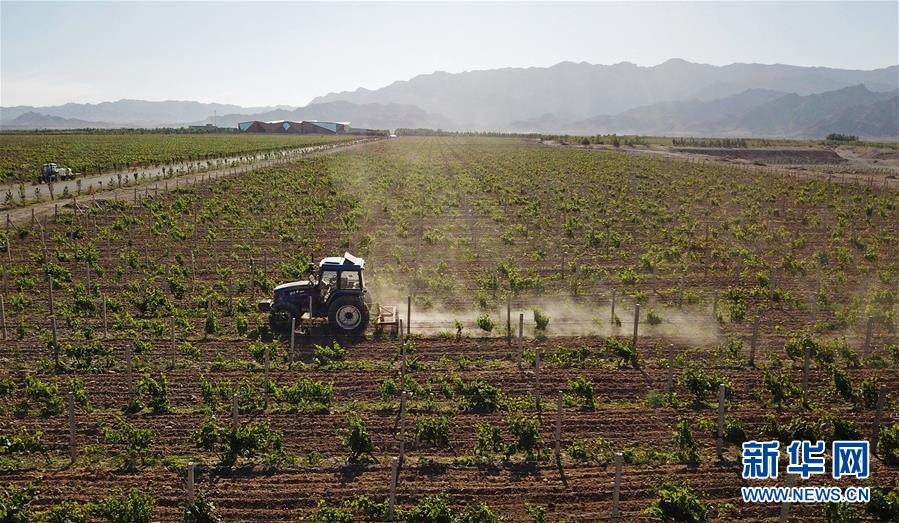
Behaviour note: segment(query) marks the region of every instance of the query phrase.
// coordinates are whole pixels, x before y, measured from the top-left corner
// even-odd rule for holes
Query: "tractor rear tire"
[[[329,309],[328,318],[330,327],[339,334],[348,335],[360,335],[365,331],[369,323],[369,310],[363,301],[353,296],[344,296],[334,300]]]
[[[282,303],[273,304],[269,319],[269,323],[273,332],[290,332],[292,324],[292,319],[299,318],[299,313],[296,307],[288,303]]]

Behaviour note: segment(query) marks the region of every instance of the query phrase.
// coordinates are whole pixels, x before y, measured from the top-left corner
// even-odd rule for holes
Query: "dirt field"
[[[762,149],[736,148],[685,148],[677,147],[672,149],[677,152],[735,159],[739,159],[773,165],[798,165],[839,164],[848,161],[832,150],[803,148],[785,149],[766,148]]]
[[[186,501],[187,463],[196,462],[196,490],[209,494],[225,521],[292,521],[315,512],[320,499],[332,507],[355,501],[355,519],[384,519],[361,508],[360,495],[380,504],[388,499],[391,458],[400,453],[399,389],[407,389],[404,452],[396,493],[398,508],[409,511],[429,495],[446,495],[456,511],[482,503],[511,521],[532,521],[528,506],[543,507],[548,521],[610,519],[617,452],[624,453],[619,506],[624,521],[647,520],[661,480],[689,486],[713,521],[771,521],[781,512],[778,504],[743,504],[739,487],[766,483],[741,480],[739,433],[724,443],[724,460],[716,459],[717,385],[697,389],[687,377],[699,374],[727,387],[726,419],[748,439],[872,438],[876,408],[869,394],[883,395],[881,428],[899,423],[899,376],[896,358],[897,193],[766,174],[741,168],[597,151],[541,147],[515,140],[402,138],[200,183],[76,213],[66,210],[32,228],[27,220],[4,235],[2,292],[6,316],[0,363],[0,436],[39,432],[46,449],[0,453],[0,483],[3,487],[36,485],[38,512],[67,501],[85,504],[134,487],[155,499],[154,520],[178,521]],[[405,367],[397,340],[297,336],[293,354],[288,337],[269,343],[253,304],[276,284],[296,278],[308,260],[348,251],[367,257],[366,283],[380,303],[404,307],[406,295],[414,296]],[[195,434],[211,421],[230,427],[235,391],[240,428],[269,423],[255,435],[281,434],[282,449],[264,448],[226,464],[221,448],[203,448]],[[106,434],[120,416],[131,429],[153,429],[152,442],[127,466],[127,447]],[[344,437],[352,415],[359,415],[372,439],[373,450],[354,463]],[[899,468],[873,456],[870,487],[896,488]],[[682,459],[673,433],[684,419],[696,443],[697,460]],[[69,419],[62,403],[70,390],[80,395],[74,411],[77,461],[69,464]],[[792,506],[790,521],[824,521],[823,504]],[[499,430],[501,450],[485,451],[479,434],[487,423]],[[859,485],[858,481],[817,476],[801,485]],[[537,419],[534,447],[526,450],[521,422]],[[558,392],[564,393],[559,433],[560,463],[554,458]],[[635,362],[628,355],[638,302],[641,308]],[[435,440],[425,428],[446,417],[445,441]],[[535,306],[550,318],[546,331],[537,331]],[[264,353],[269,354],[269,392],[266,403]],[[801,346],[810,346],[806,390],[804,364]],[[345,357],[331,354],[335,341],[347,349]],[[517,340],[519,313],[524,317],[524,339]],[[510,312],[512,339],[506,339],[506,306]],[[484,315],[496,324],[490,333],[482,328]],[[143,408],[125,413],[135,397]]]

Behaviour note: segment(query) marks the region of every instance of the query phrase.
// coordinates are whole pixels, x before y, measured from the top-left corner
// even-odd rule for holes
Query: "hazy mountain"
[[[3,123],[3,129],[68,129],[97,128],[105,128],[116,127],[116,125],[105,122],[91,122],[83,120],[70,118],[64,118],[56,116],[51,116],[29,111]]]
[[[4,107],[0,108],[0,124],[6,127],[7,123],[28,112],[68,119],[78,119],[87,122],[106,122],[113,125],[141,127],[165,126],[179,123],[210,119],[216,114],[241,113],[253,113],[285,108],[290,109],[290,106],[244,107],[235,105],[189,101],[151,101],[122,99],[114,102],[105,102],[94,104],[69,103],[64,105],[40,107],[22,106]]]
[[[616,115],[602,115],[579,121],[559,124],[549,131],[588,134],[604,133],[641,134],[809,137],[822,137],[832,132],[870,137],[898,136],[899,115],[895,108],[896,91],[880,93],[870,91],[863,84],[828,92],[804,96],[755,89],[717,100],[707,101],[666,102],[632,109]]]
[[[872,138],[899,137],[899,95],[895,90],[892,96],[884,100],[865,105],[850,107],[805,129],[806,136],[824,136],[834,132]]]
[[[631,109],[614,116],[606,115],[597,116],[574,123],[570,122],[559,129],[566,131],[582,131],[627,134],[672,134],[695,133],[698,129],[708,132],[712,129],[717,129],[730,119],[741,116],[750,110],[773,100],[783,97],[786,93],[763,89],[750,89],[738,94],[715,100],[707,101],[699,100],[664,102]]]
[[[236,127],[239,122],[253,120],[271,121],[276,120],[305,120],[350,121],[354,127],[380,129],[394,129],[399,127],[414,128],[421,127],[434,129],[452,127],[455,123],[440,115],[428,113],[413,105],[403,104],[355,104],[343,101],[314,104],[292,110],[279,110],[250,114],[229,114],[218,118],[218,125],[222,127]]]
[[[772,134],[780,136],[809,136],[812,129],[817,129],[828,120],[835,122],[837,118],[842,116],[849,120],[854,119],[853,113],[867,112],[866,106],[888,99],[896,95],[896,91],[884,93],[872,92],[863,84],[834,91],[804,96],[793,93],[771,101],[748,112],[730,124],[731,130],[749,135]],[[842,132],[852,134],[848,130],[832,129],[827,132]],[[877,136],[885,136],[878,131]],[[897,116],[894,111],[893,117]]]
[[[626,62],[610,65],[564,62],[550,67],[508,68],[458,73],[437,72],[418,76],[406,81],[398,81],[377,90],[359,89],[350,92],[330,93],[312,101],[318,103],[342,100],[360,104],[375,103],[413,104],[426,111],[445,115],[453,120],[463,129],[509,129],[512,122],[520,123],[547,115],[575,114],[584,116],[620,113],[636,107],[677,100],[715,100],[738,94],[750,89],[764,89],[805,95],[834,90],[863,83],[876,92],[899,88],[899,65],[868,71],[782,65],[740,64],[717,66],[691,63],[677,58],[656,66],[642,67]]]

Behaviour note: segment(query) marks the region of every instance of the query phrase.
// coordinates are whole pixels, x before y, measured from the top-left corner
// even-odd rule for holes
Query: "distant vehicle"
[[[41,173],[37,179],[37,183],[49,183],[58,181],[75,179],[77,175],[69,168],[63,166],[59,166],[55,163],[47,163],[42,165]]]

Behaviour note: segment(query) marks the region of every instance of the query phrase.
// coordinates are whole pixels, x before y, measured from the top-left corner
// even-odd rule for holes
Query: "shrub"
[[[404,517],[405,523],[454,523],[456,515],[449,505],[449,499],[444,495],[438,495],[436,496],[427,496],[405,513]]]
[[[182,519],[183,523],[218,523],[223,520],[217,514],[217,507],[208,495],[204,492],[198,492],[193,502],[185,507]]]
[[[859,523],[861,520],[861,514],[851,503],[839,503],[829,502],[825,504],[823,512],[825,523]]]
[[[286,403],[294,410],[310,410],[326,411],[330,408],[333,398],[333,382],[325,383],[321,381],[315,381],[308,378],[304,378],[291,386],[287,387],[280,387],[275,390],[275,398],[280,402]]]
[[[115,428],[108,425],[102,427],[104,439],[110,445],[118,446],[121,450],[121,456],[124,468],[130,470],[134,469],[138,461],[144,467],[147,456],[156,436],[155,430],[149,429],[141,429],[120,418],[115,418]]]
[[[30,484],[21,488],[11,485],[0,492],[0,521],[11,523],[30,523],[33,519],[31,506],[36,498],[36,490],[34,486]]]
[[[568,385],[568,398],[571,403],[584,409],[593,410],[595,406],[593,382],[583,376],[579,376],[573,380],[569,380]]]
[[[877,378],[873,377],[870,377],[863,380],[860,389],[860,398],[862,406],[867,409],[875,409],[876,407],[879,396],[879,384]]]
[[[694,397],[694,402],[697,404],[704,402],[708,394],[717,392],[722,383],[725,387],[726,395],[729,395],[733,389],[732,384],[729,378],[707,371],[696,366],[690,366],[685,371],[681,379],[681,383],[688,388]]]
[[[378,397],[383,401],[392,401],[400,392],[399,386],[396,379],[392,378],[385,378],[379,385],[377,389]]]
[[[656,490],[657,497],[646,511],[648,515],[666,520],[690,523],[700,523],[708,520],[708,511],[697,494],[687,485],[682,486],[666,480]]]
[[[326,346],[315,345],[313,352],[313,362],[320,367],[330,366],[345,361],[347,352],[336,340],[332,345],[324,345]]]
[[[449,445],[448,419],[444,416],[436,417],[420,417],[415,419],[415,436],[418,441],[430,444],[439,447],[445,447]]]
[[[837,393],[847,401],[854,401],[855,397],[855,392],[849,375],[847,371],[835,365],[831,367],[831,375],[833,388]]]
[[[788,356],[794,361],[803,360],[806,348],[808,348],[810,352],[810,357],[814,358],[817,357],[819,345],[808,333],[798,333],[789,339],[785,344],[785,350]]]
[[[877,520],[882,521],[899,521],[899,489],[893,489],[886,491],[882,488],[876,487],[871,489],[871,497],[866,507],[866,511]]]
[[[65,352],[68,357],[74,360],[73,365],[76,369],[83,370],[95,370],[103,368],[109,368],[113,365],[112,356],[112,348],[101,342],[96,340],[88,344],[84,344],[70,345],[65,347]]]
[[[44,382],[30,375],[26,376],[25,397],[23,401],[18,408],[21,412],[27,413],[30,409],[32,405],[35,405],[42,416],[54,416],[63,413],[65,408],[65,404],[59,393],[58,385],[54,383]]]
[[[167,391],[167,379],[164,374],[160,373],[156,378],[148,374],[144,375],[138,383],[133,392],[133,396],[125,409],[126,413],[136,413],[141,411],[148,406],[153,414],[164,414],[170,412],[171,408],[168,398]]]
[[[882,428],[878,436],[878,449],[881,453],[885,462],[888,464],[895,465],[899,464],[899,423],[895,423],[890,426]]]
[[[500,428],[489,423],[480,423],[476,426],[477,436],[476,443],[473,452],[475,456],[483,458],[491,458],[497,454],[506,454],[506,446],[502,438]]]
[[[348,509],[341,507],[336,507],[329,505],[325,499],[319,499],[316,505],[315,511],[307,515],[301,516],[300,521],[315,523],[353,523],[355,520],[352,514]]]
[[[490,412],[495,411],[498,407],[501,392],[500,388],[492,385],[482,380],[477,380],[469,382],[462,381],[461,378],[456,377],[454,381],[457,393],[465,410],[480,412]]]
[[[490,315],[486,313],[476,318],[476,325],[484,331],[490,333],[495,329],[496,325],[495,321],[489,316]]]
[[[208,451],[219,450],[221,457],[221,464],[229,466],[234,465],[240,457],[251,459],[260,456],[264,457],[269,460],[277,460],[283,456],[283,434],[279,431],[272,429],[268,423],[260,422],[241,425],[235,431],[228,427],[219,426],[214,418],[206,421],[200,429],[191,433],[191,438],[197,447]]]
[[[746,441],[749,439],[745,429],[742,423],[739,419],[728,416],[725,419],[724,432],[723,437],[724,441],[734,444],[739,445]]]
[[[42,431],[29,432],[26,428],[16,434],[0,434],[0,455],[13,455],[21,453],[25,454],[40,453],[49,461],[49,456],[46,454],[47,448],[46,444],[42,441],[43,433]]]
[[[771,398],[771,402],[776,405],[780,405],[785,401],[799,395],[801,390],[793,383],[792,378],[787,371],[779,373],[775,373],[766,369],[763,378],[763,383]]]
[[[264,398],[260,392],[261,384],[244,379],[232,384],[222,379],[210,381],[201,376],[200,383],[201,395],[204,405],[213,411],[226,410],[231,408],[234,395],[238,396],[238,405],[241,411],[248,412],[260,412],[264,407]]]
[[[513,443],[506,448],[506,455],[509,456],[518,452],[524,452],[529,460],[534,457],[534,451],[539,443],[540,420],[535,416],[529,416],[522,414],[516,414],[509,421],[509,430],[513,439]]]
[[[676,423],[673,434],[673,439],[675,451],[678,460],[685,463],[695,464],[699,462],[699,457],[697,445],[687,420],[682,419]]]
[[[583,440],[574,441],[568,448],[567,452],[573,460],[581,462],[595,462],[599,464],[606,464],[610,463],[614,454],[610,443],[601,437],[597,437],[593,441]]]
[[[625,341],[618,338],[610,337],[605,340],[606,347],[613,355],[619,359],[618,366],[623,367],[629,365],[633,368],[638,368],[638,356],[636,351],[631,345],[630,341]]]
[[[149,523],[153,516],[153,508],[155,501],[152,497],[142,494],[137,488],[131,488],[126,495],[115,495],[109,496],[98,502],[91,505],[89,511],[93,516],[101,518],[112,523]]]
[[[342,435],[343,441],[350,451],[350,462],[356,462],[367,456],[372,457],[374,447],[369,433],[367,427],[362,418],[357,415],[353,415],[348,418],[348,427],[342,431]]]
[[[533,316],[537,331],[542,334],[546,332],[550,318],[538,308],[533,308]]]

